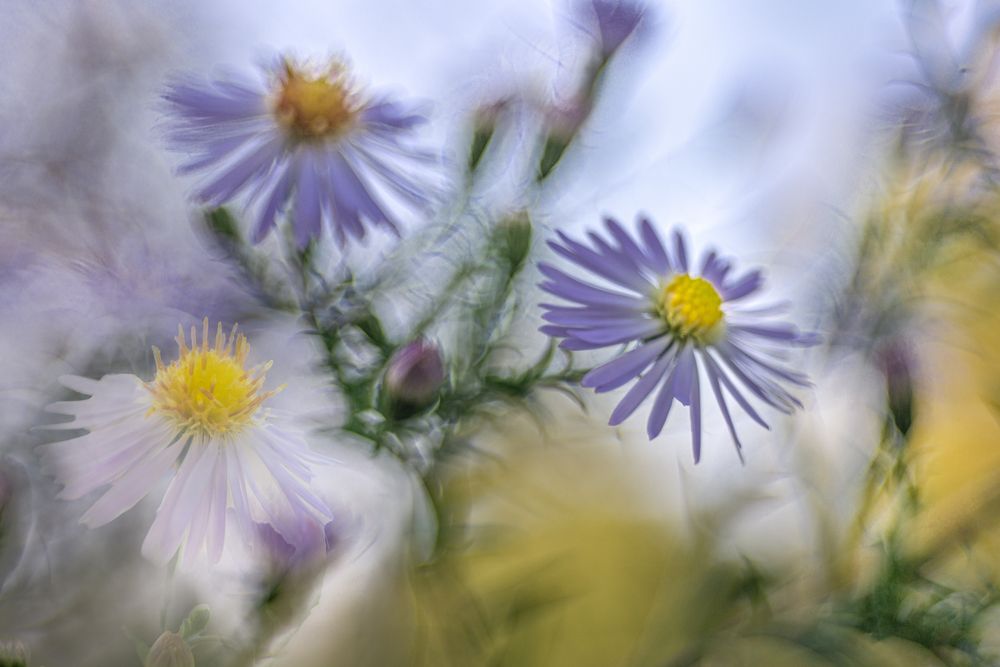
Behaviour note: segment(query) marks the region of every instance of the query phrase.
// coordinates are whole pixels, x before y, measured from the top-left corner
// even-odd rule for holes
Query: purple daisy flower
[[[742,303],[761,288],[763,280],[759,269],[734,276],[731,262],[710,249],[703,255],[696,274],[681,230],[674,230],[669,251],[648,219],[641,219],[638,239],[634,239],[617,221],[607,218],[605,222],[610,239],[590,231],[591,248],[559,232],[559,241],[548,242],[557,253],[612,285],[613,289],[583,281],[549,264],[540,264],[539,269],[548,280],[541,284],[542,289],[574,305],[542,304],[548,323],[540,331],[563,340],[559,345],[566,350],[584,350],[621,345],[629,346],[626,352],[590,371],[581,382],[599,392],[611,391],[637,379],[610,416],[610,425],[617,425],[630,416],[645,399],[654,396],[646,430],[651,440],[660,434],[674,401],[690,408],[694,458],[697,463],[701,454],[701,374],[705,375],[742,460],[741,445],[726,402],[726,392],[756,423],[769,427],[744,395],[744,390],[778,411],[789,413],[802,404],[786,389],[786,385],[810,386],[805,376],[781,365],[785,347],[813,345],[819,340],[815,334],[803,333],[789,323],[762,320],[777,307],[749,307]]]
[[[289,213],[297,242],[302,246],[321,235],[324,219],[341,245],[348,236],[364,239],[368,225],[380,225],[398,234],[397,223],[381,195],[390,194],[409,207],[424,207],[430,203],[425,188],[398,164],[434,161],[434,156],[405,146],[404,139],[425,118],[388,98],[365,99],[354,89],[343,65],[337,61],[322,69],[297,65],[285,58],[273,65],[263,68],[264,82],[232,79],[211,81],[187,80],[172,83],[164,96],[170,111],[168,137],[172,148],[192,155],[180,168],[180,173],[204,173],[205,179],[195,194],[204,204],[218,206],[242,196],[256,211],[251,237],[255,244],[265,238],[284,211]]]

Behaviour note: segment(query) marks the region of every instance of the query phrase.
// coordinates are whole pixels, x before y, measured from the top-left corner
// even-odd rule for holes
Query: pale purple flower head
[[[435,157],[407,146],[406,141],[413,128],[425,120],[423,116],[386,97],[366,99],[355,91],[342,64],[336,62],[324,68],[304,67],[284,58],[262,69],[263,81],[233,78],[211,81],[188,79],[172,83],[164,96],[169,108],[168,136],[171,147],[192,156],[179,167],[182,173],[201,173],[204,178],[196,193],[199,200],[214,207],[241,198],[254,218],[251,239],[256,243],[264,239],[282,216],[288,214],[297,242],[302,246],[320,236],[325,222],[341,245],[349,237],[363,239],[369,226],[380,226],[398,234],[397,220],[386,196],[405,207],[426,207],[430,202],[427,188],[406,167],[434,161]]]
[[[701,402],[700,375],[705,375],[739,453],[742,449],[724,396],[728,394],[751,418],[768,428],[745,394],[787,414],[802,404],[786,389],[787,385],[809,386],[806,377],[782,365],[786,347],[816,344],[817,336],[801,332],[791,324],[764,319],[778,308],[743,305],[763,286],[760,270],[736,274],[732,263],[710,249],[696,265],[680,230],[675,230],[668,249],[648,219],[641,219],[637,238],[629,234],[616,220],[606,218],[607,235],[589,232],[590,246],[559,232],[559,241],[548,242],[552,249],[598,280],[598,284],[580,279],[547,263],[538,267],[547,279],[540,287],[570,304],[542,304],[548,323],[540,329],[548,335],[564,339],[560,344],[566,350],[584,350],[627,345],[627,350],[589,372],[581,383],[602,393],[636,381],[612,412],[610,424],[620,424],[651,396],[653,403],[646,428],[651,439],[660,434],[675,401],[689,408],[695,462],[701,455]]]
[[[188,340],[181,329],[178,336],[179,359],[165,365],[154,347],[157,371],[153,380],[147,383],[132,375],[108,375],[99,380],[71,376],[60,379],[66,387],[88,396],[87,400],[58,402],[48,407],[53,412],[70,415],[75,419],[48,428],[87,431],[84,435],[43,446],[44,465],[64,484],[60,497],[76,501],[104,488],[80,520],[91,527],[105,525],[133,507],[163,481],[170,480],[141,550],[148,558],[165,563],[179,551],[182,562],[220,560],[227,537],[235,531],[242,543],[253,545],[261,522],[270,525],[289,546],[300,547],[303,524],[326,526],[333,518],[328,506],[312,487],[313,469],[330,461],[312,452],[295,426],[261,408],[274,391],[264,391],[266,364],[247,369],[248,343],[234,328],[227,337],[219,325],[211,342],[206,318],[200,341],[193,327]]]

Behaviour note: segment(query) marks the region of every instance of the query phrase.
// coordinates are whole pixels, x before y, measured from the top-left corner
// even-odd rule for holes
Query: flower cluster
[[[21,378],[56,375],[32,371],[4,379],[13,410],[34,416],[33,407],[61,415],[40,428],[62,436],[44,440],[9,426],[0,458],[0,664],[129,664],[120,654],[65,655],[65,618],[90,640],[103,627],[79,621],[92,608],[136,610],[136,625],[154,627],[138,606],[69,591],[56,611],[20,595],[43,578],[61,590],[89,569],[103,578],[112,549],[76,549],[69,559],[49,538],[59,519],[126,535],[127,521],[149,509],[141,548],[120,550],[112,569],[140,553],[170,571],[156,636],[132,637],[139,664],[193,667],[195,664],[242,664],[289,655],[301,665],[300,646],[289,639],[323,596],[360,572],[419,559],[419,576],[406,576],[407,620],[427,624],[405,638],[420,641],[381,642],[404,653],[388,658],[365,652],[372,664],[483,664],[516,654],[521,665],[539,641],[545,664],[738,663],[772,639],[798,658],[878,665],[884,638],[918,643],[940,660],[987,664],[986,641],[999,601],[997,576],[973,588],[950,576],[955,544],[988,552],[1000,503],[998,461],[989,462],[1000,403],[990,310],[996,299],[1000,204],[997,142],[989,140],[1000,18],[975,10],[960,49],[946,49],[952,30],[933,1],[911,8],[908,29],[926,92],[894,129],[894,170],[886,195],[841,236],[857,240],[856,253],[837,252],[823,269],[842,269],[816,294],[814,327],[823,330],[823,353],[848,357],[824,389],[859,378],[870,390],[815,404],[869,417],[850,424],[851,449],[839,446],[837,429],[808,429],[823,485],[800,466],[777,472],[802,477],[818,526],[793,537],[806,541],[766,550],[799,559],[809,553],[820,567],[737,561],[725,535],[732,505],[747,499],[703,466],[685,472],[697,485],[706,479],[716,495],[689,522],[700,528],[664,530],[666,516],[650,516],[648,502],[674,489],[639,470],[610,468],[605,438],[614,431],[578,418],[549,429],[544,391],[558,391],[584,409],[584,389],[614,395],[608,425],[645,422],[643,457],[660,458],[651,442],[663,436],[671,417],[683,422],[679,438],[702,461],[707,433],[731,440],[741,463],[748,420],[768,430],[775,419],[806,409],[812,386],[806,360],[821,335],[794,324],[790,304],[774,302],[762,271],[641,216],[632,227],[608,217],[594,230],[551,229],[557,208],[589,184],[561,188],[603,136],[630,137],[604,100],[622,93],[623,54],[629,71],[663,24],[658,8],[637,0],[578,0],[567,16],[575,44],[537,51],[552,54],[551,81],[538,82],[542,68],[487,92],[454,125],[466,128],[445,141],[466,158],[420,149],[418,132],[428,119],[418,106],[362,89],[342,59],[317,62],[281,56],[262,64],[252,77],[186,75],[163,82],[161,134],[155,139],[177,155],[177,173],[190,178],[197,216],[219,271],[194,271],[200,257],[185,261],[151,239],[79,239],[101,251],[73,258],[71,274],[90,277],[87,301],[113,306],[99,309],[102,345],[83,350],[65,321],[57,336],[40,336],[36,344],[47,370],[53,362],[94,377],[60,377],[62,388],[46,394],[49,379],[23,388]],[[274,335],[283,326],[307,349],[287,352],[304,366],[281,386],[233,321],[253,322],[253,330]],[[72,147],[45,128],[44,150],[12,150],[6,174],[38,160],[34,170],[63,181],[56,146]],[[55,294],[65,304],[65,281],[39,292],[33,263],[15,262],[19,313]],[[973,344],[975,354],[930,358],[923,323],[931,321]],[[634,540],[597,554],[610,576],[562,556],[615,532]],[[240,588],[238,623],[213,623],[208,601],[234,586]],[[828,513],[826,494],[857,500],[852,521]],[[158,340],[180,320],[176,354],[161,354],[145,337]],[[225,583],[212,591],[189,575],[192,564]],[[191,590],[205,595],[178,625],[178,606]],[[106,192],[67,209],[89,219]],[[927,392],[926,368],[948,380],[948,391]],[[624,648],[585,625],[611,622]],[[494,567],[499,557],[545,573]],[[515,611],[530,605],[533,622],[512,624]],[[10,630],[12,616],[37,607],[41,611]],[[366,553],[363,568],[327,573]],[[302,384],[317,386],[307,419]],[[605,584],[623,573],[627,599]],[[49,493],[32,464],[62,487]],[[590,633],[598,650],[562,632]],[[946,300],[958,317],[934,320]],[[744,98],[730,112],[743,130]],[[370,558],[373,545],[399,551]],[[337,649],[338,663],[362,662]],[[698,601],[696,629],[685,618]]]

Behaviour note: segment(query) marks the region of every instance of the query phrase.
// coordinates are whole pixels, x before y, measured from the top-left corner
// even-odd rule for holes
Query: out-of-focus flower
[[[2,520],[4,511],[12,495],[12,486],[6,475],[1,468],[0,470],[0,520]]]
[[[609,58],[638,28],[645,14],[645,6],[638,2],[632,2],[628,0],[593,0],[585,5],[585,11],[590,10],[596,19],[600,52],[603,59]]]
[[[0,460],[0,597],[22,562],[27,561],[27,554],[31,553],[28,547],[36,520],[37,508],[32,507],[32,496],[31,481],[27,469],[12,456],[2,456]]]
[[[909,38],[916,71],[913,83],[902,102],[901,137],[919,151],[943,149],[952,155],[965,155],[995,170],[996,135],[997,83],[997,39],[1000,34],[1000,11],[990,3],[975,3],[963,28],[951,24],[953,12],[946,11],[942,2],[915,2],[909,4],[902,16]]]
[[[220,205],[243,195],[258,209],[251,239],[258,243],[271,231],[282,212],[288,209],[297,242],[302,246],[321,235],[324,219],[341,245],[350,236],[360,240],[366,236],[366,225],[381,225],[398,234],[396,221],[375,187],[391,193],[408,206],[425,206],[430,202],[426,189],[396,164],[401,160],[428,162],[433,157],[404,145],[404,139],[424,118],[390,98],[364,98],[354,87],[343,64],[336,61],[323,68],[297,64],[286,58],[264,69],[265,83],[234,79],[209,82],[189,80],[174,83],[164,96],[172,113],[168,138],[175,149],[196,154],[181,166],[181,172],[204,172],[208,178],[196,193],[205,204]]]
[[[402,417],[411,415],[431,404],[435,399],[445,379],[444,364],[437,346],[428,341],[422,339],[411,342],[397,351],[389,361],[384,378],[384,392],[390,404],[389,409],[395,416]]]
[[[20,640],[6,640],[0,642],[0,667],[27,667],[29,663],[30,653],[25,645]]]
[[[290,526],[289,530],[294,530],[295,534],[291,536],[278,533],[270,524],[262,523],[254,525],[260,543],[263,547],[262,552],[265,560],[265,564],[275,578],[282,578],[293,572],[323,559],[332,549],[336,541],[332,521],[323,524],[308,516],[302,516],[296,526]]]
[[[257,538],[262,547],[263,567],[253,582],[256,593],[256,606],[261,624],[255,632],[256,638],[264,646],[272,638],[302,619],[304,613],[316,603],[319,593],[315,585],[329,561],[329,556],[336,542],[332,523],[323,524],[309,517],[302,517],[295,528],[298,534],[292,539],[281,535],[268,524],[256,524]]]
[[[108,523],[138,503],[169,473],[173,475],[141,550],[152,560],[168,561],[181,547],[185,562],[206,554],[213,563],[221,557],[230,509],[245,541],[254,539],[253,523],[268,523],[289,542],[296,540],[296,517],[307,515],[325,524],[332,519],[328,506],[310,489],[311,464],[326,461],[310,451],[300,433],[268,416],[260,407],[275,391],[262,390],[270,363],[247,369],[249,346],[245,337],[233,329],[227,338],[219,324],[213,345],[209,344],[208,318],[204,320],[200,344],[193,326],[189,346],[182,327],[177,338],[180,358],[166,366],[155,347],[156,377],[147,383],[132,375],[106,375],[99,381],[73,376],[60,379],[68,388],[91,396],[86,400],[54,403],[49,410],[74,416],[74,420],[48,428],[89,431],[86,435],[44,446],[46,463],[64,485],[60,497],[75,500],[103,486],[110,487],[80,519],[92,528]]]
[[[150,649],[145,662],[145,667],[195,667],[195,661],[193,653],[181,635],[169,631],[161,634]]]
[[[764,281],[759,269],[731,277],[732,264],[712,250],[705,252],[696,275],[681,230],[674,230],[672,249],[668,252],[649,220],[640,220],[640,246],[616,220],[605,219],[612,243],[591,231],[593,249],[559,232],[560,242],[548,242],[557,253],[618,288],[613,290],[582,281],[546,263],[539,267],[548,279],[540,287],[576,306],[542,304],[549,324],[540,328],[546,334],[564,339],[559,346],[569,350],[584,350],[630,344],[632,349],[587,373],[581,384],[605,393],[638,379],[611,414],[611,425],[622,423],[659,386],[646,427],[651,440],[661,432],[674,400],[690,408],[694,458],[697,463],[701,452],[701,398],[699,368],[703,369],[738,451],[742,450],[723,392],[723,387],[749,416],[767,429],[766,423],[748,401],[729,374],[762,402],[786,414],[802,404],[782,385],[810,386],[805,376],[784,367],[780,362],[783,347],[814,345],[818,336],[798,331],[792,324],[763,320],[776,306],[748,307],[739,303],[759,291]]]

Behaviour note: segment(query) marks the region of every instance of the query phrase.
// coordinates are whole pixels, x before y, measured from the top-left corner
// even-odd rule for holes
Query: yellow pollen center
[[[695,278],[687,274],[679,274],[670,280],[662,289],[659,295],[657,306],[660,315],[676,333],[683,337],[693,337],[698,340],[703,341],[709,337],[713,330],[724,317],[721,309],[722,299],[715,287],[709,281],[699,277]]]
[[[279,390],[263,392],[262,388],[269,363],[247,370],[244,365],[250,348],[244,335],[237,335],[235,325],[227,338],[219,323],[213,345],[209,346],[209,324],[204,318],[200,346],[195,328],[191,327],[189,347],[181,327],[178,336],[179,356],[173,363],[164,366],[159,349],[153,348],[157,371],[154,380],[146,385],[153,397],[153,404],[148,413],[161,413],[176,423],[183,432],[208,436],[221,436],[233,434],[249,424],[263,402]]]
[[[325,72],[314,74],[302,71],[286,61],[283,72],[279,77],[273,110],[278,122],[294,137],[301,140],[315,140],[338,136],[350,127],[356,119],[359,109],[355,94],[351,89],[343,66],[335,62]]]

